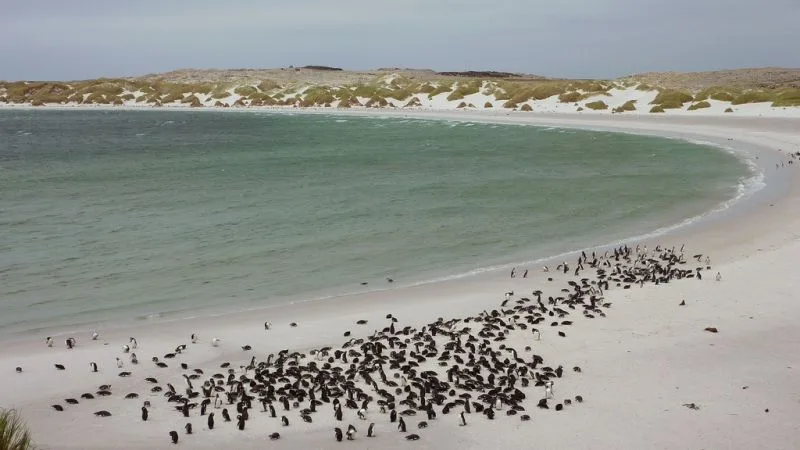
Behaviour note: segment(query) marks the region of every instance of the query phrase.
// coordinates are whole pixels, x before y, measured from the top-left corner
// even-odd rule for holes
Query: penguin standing
[[[94,373],[98,372],[97,365],[95,362],[90,362],[91,371]]]
[[[143,406],[141,409],[142,412],[141,415],[143,421],[147,421],[148,419],[149,414],[147,408]]]
[[[398,430],[403,433],[407,432],[406,431],[406,425],[403,418],[401,416],[399,419],[398,426]]]
[[[170,431],[169,434],[171,438],[173,444],[177,444],[178,442],[179,437],[177,432],[173,430],[174,431]]]
[[[390,422],[393,423],[397,421],[397,415],[396,410],[392,409],[390,413]]]
[[[375,423],[370,423],[367,433],[367,437],[374,437],[374,434],[373,434]]]
[[[460,414],[460,421],[459,425],[461,426],[465,426],[467,424],[466,421],[465,417],[465,413],[462,411]]]
[[[187,423],[185,426],[186,434],[192,434],[192,425],[191,423]]]
[[[207,422],[208,427],[210,430],[214,428],[214,414],[213,412],[209,414]]]
[[[282,415],[281,420],[283,426],[287,426],[289,425],[289,421],[287,417]]]
[[[347,440],[354,440],[354,437],[357,430],[356,429],[352,424],[350,424],[346,433],[347,435]]]
[[[239,430],[244,430],[245,426],[245,422],[244,417],[240,415],[236,418],[238,419],[237,426]]]
[[[230,422],[231,420],[230,416],[228,412],[227,408],[223,408],[222,413],[223,418],[225,421],[226,422]]]
[[[337,441],[337,442],[341,442],[343,437],[343,434],[341,428],[336,427],[335,430],[335,437]]]

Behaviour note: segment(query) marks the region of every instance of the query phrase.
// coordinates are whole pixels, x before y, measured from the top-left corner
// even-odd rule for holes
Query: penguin
[[[346,433],[347,437],[347,440],[354,440],[355,435],[357,430],[356,429],[352,424],[350,424]]]
[[[173,444],[177,444],[178,442],[179,437],[177,432],[173,430],[169,432],[170,437]]]
[[[192,425],[191,423],[187,423],[185,426],[186,434],[192,434]]]
[[[97,340],[99,338],[99,334],[97,332],[93,332],[92,335],[92,340]]]
[[[192,333],[191,336],[191,342],[192,344],[196,344],[198,340],[196,333]]]
[[[122,349],[123,353],[129,353],[130,351],[130,346],[126,344],[122,346]]]
[[[49,347],[53,347],[54,343],[54,341],[52,337],[47,337],[46,340],[46,345]]]
[[[406,425],[402,416],[399,419],[398,426],[398,430],[403,433],[407,432],[406,431]]]
[[[65,340],[65,343],[68,349],[73,349],[76,344],[76,340],[74,338],[70,337]]]
[[[118,368],[122,368],[123,366],[123,364],[122,359],[121,361],[119,357],[116,357],[116,364]]]
[[[375,423],[370,423],[367,433],[367,437],[374,437],[374,429]]]
[[[366,410],[363,408],[362,408],[357,411],[358,418],[362,420],[366,420]]]
[[[221,340],[220,339],[215,337],[216,338],[213,338],[211,342],[212,346],[217,347],[218,347]]]
[[[131,353],[131,363],[135,365],[136,364],[138,364],[138,358],[136,354],[135,353]]]
[[[282,425],[285,426],[289,426],[289,421],[287,417],[286,416],[282,416],[281,419]]]
[[[131,348],[135,349],[138,348],[138,342],[134,337],[130,337],[129,341]]]
[[[147,421],[148,419],[149,414],[147,408],[143,406],[141,409],[142,412],[141,415],[143,421]]]
[[[343,434],[341,428],[336,427],[334,431],[335,431],[335,438],[337,442],[341,442],[343,437]]]
[[[209,429],[210,430],[214,428],[214,412],[210,413],[207,420],[207,424]]]
[[[18,373],[22,373],[23,370],[22,367],[17,366],[16,368],[16,372]]]
[[[271,322],[267,321],[265,321],[264,324],[264,328],[265,330],[269,330],[270,329],[272,325]]]
[[[65,366],[61,364],[56,364],[54,365],[57,370],[65,370]]]
[[[270,434],[269,437],[272,440],[276,440],[280,439],[280,435],[278,432],[274,432]]]
[[[98,372],[97,364],[94,362],[90,362],[90,364],[91,372],[95,373]]]
[[[465,412],[464,414],[463,410],[460,414],[460,421],[459,425],[462,426],[466,426]]]
[[[222,413],[223,418],[225,421],[226,422],[230,422],[231,420],[230,416],[228,412],[227,408],[223,408]]]
[[[397,421],[397,414],[396,410],[392,409],[390,413],[390,422],[393,423]]]
[[[238,419],[237,426],[240,431],[243,431],[245,427],[245,421],[244,417],[240,415],[236,418]]]
[[[276,417],[276,411],[273,405],[271,404],[269,404],[269,409],[271,419]]]

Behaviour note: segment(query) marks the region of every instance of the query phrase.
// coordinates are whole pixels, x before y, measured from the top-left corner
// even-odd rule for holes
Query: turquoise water
[[[398,285],[462,273],[494,265],[534,259],[647,232],[701,213],[736,195],[738,184],[750,174],[741,161],[723,151],[679,141],[631,135],[499,125],[335,116],[177,111],[0,111],[0,335],[134,318],[191,315],[221,305],[232,310],[279,303],[291,297],[314,296],[387,287],[385,277],[393,277]]]

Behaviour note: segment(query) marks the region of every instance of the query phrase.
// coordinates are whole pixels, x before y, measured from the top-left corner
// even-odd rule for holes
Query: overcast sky
[[[800,0],[335,0],[128,0],[4,0],[0,12],[0,79],[63,80],[138,75],[182,68],[265,68],[312,64],[357,69],[388,67],[431,68],[437,70],[493,70],[541,74],[551,76],[608,78],[646,71],[684,71],[767,66],[800,67]]]

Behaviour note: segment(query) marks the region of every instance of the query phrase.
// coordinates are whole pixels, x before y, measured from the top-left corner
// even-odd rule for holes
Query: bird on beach
[[[92,335],[92,340],[97,340],[99,336],[99,333],[95,332],[93,332]]]
[[[217,347],[221,341],[220,339],[215,337],[216,338],[213,338],[211,342],[212,346]]]
[[[52,337],[46,337],[46,345],[49,347],[53,347],[54,343],[54,341]]]

